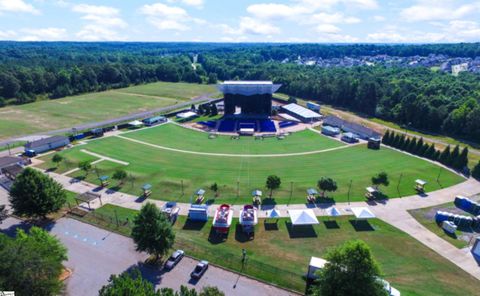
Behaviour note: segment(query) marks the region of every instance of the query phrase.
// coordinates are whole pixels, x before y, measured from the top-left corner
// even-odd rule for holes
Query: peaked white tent
[[[336,217],[341,215],[340,211],[337,208],[333,207],[326,210],[326,211],[328,215],[332,217]]]
[[[312,225],[319,224],[319,222],[313,210],[311,209],[307,209],[303,210],[290,210],[288,211],[291,221],[292,225]]]
[[[273,209],[267,212],[267,218],[280,218],[280,213],[275,209]]]
[[[371,212],[369,208],[365,207],[353,207],[351,209],[353,213],[357,219],[366,219],[375,218],[376,216]]]

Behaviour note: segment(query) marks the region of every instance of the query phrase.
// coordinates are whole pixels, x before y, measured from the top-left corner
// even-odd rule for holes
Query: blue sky
[[[410,0],[402,1],[356,0],[195,0],[130,1],[126,0],[108,1],[68,0],[0,0],[0,40],[93,41],[179,41],[252,42],[386,42],[404,43],[447,42],[480,42],[480,1],[454,0]]]

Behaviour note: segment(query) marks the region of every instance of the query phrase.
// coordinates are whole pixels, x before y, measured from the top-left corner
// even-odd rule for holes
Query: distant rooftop
[[[225,94],[237,94],[247,96],[255,95],[260,94],[272,94],[278,90],[281,86],[281,84],[275,84],[271,81],[226,81],[218,85],[218,89]]]
[[[309,109],[303,107],[294,103],[293,103],[286,105],[282,106],[283,109],[291,112],[300,116],[304,118],[317,118],[321,117],[321,115]]]

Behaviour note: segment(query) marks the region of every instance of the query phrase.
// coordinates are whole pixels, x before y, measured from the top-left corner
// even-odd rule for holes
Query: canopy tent
[[[176,116],[177,118],[182,119],[187,119],[197,116],[197,113],[196,113],[192,111],[185,111],[187,112],[178,113]]]
[[[205,190],[203,189],[198,189],[195,194],[198,195],[204,195],[205,194]]]
[[[87,203],[89,209],[91,210],[90,202],[92,202],[96,199],[98,198],[100,202],[100,205],[103,205],[101,198],[101,195],[102,194],[89,191],[76,195],[75,200],[77,204],[77,206],[79,205],[79,201],[82,202]]]
[[[418,179],[414,182],[417,184],[423,186],[427,184],[427,182],[423,180],[419,179]]]
[[[306,209],[304,210],[290,210],[288,211],[292,225],[312,225],[319,224],[319,222],[313,210],[311,209]]]
[[[357,219],[364,219],[375,218],[376,216],[371,212],[369,208],[365,207],[353,207],[351,209]]]
[[[253,192],[252,190],[252,196],[255,196],[253,197],[258,196],[262,196],[262,191],[258,190],[254,190]]]
[[[341,215],[341,213],[337,208],[333,207],[326,210],[326,211],[328,215],[332,217],[336,217]]]
[[[280,218],[281,216],[279,212],[275,209],[273,209],[267,212],[267,216],[265,217],[270,218]]]
[[[135,120],[128,123],[128,125],[130,125],[132,127],[139,127],[143,126],[143,122],[142,122],[138,120]]]
[[[142,187],[143,193],[144,191],[144,196],[147,197],[151,194],[151,191],[152,185],[147,183],[148,184],[144,184]]]
[[[317,195],[318,193],[318,191],[317,190],[313,188],[309,188],[308,190],[307,188],[307,194],[310,195]]]

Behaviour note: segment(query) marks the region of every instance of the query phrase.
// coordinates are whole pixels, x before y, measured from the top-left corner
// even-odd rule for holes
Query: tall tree
[[[333,192],[337,190],[338,189],[337,184],[334,180],[330,178],[326,178],[322,177],[317,183],[318,188],[322,191],[322,197],[325,197],[325,192]]]
[[[0,290],[15,291],[16,295],[29,295],[48,296],[61,294],[63,287],[63,283],[58,279],[63,269],[63,261],[67,260],[67,250],[56,237],[52,236],[47,232],[37,227],[32,227],[27,234],[22,230],[18,228],[16,238],[12,239],[0,233],[0,275]]]
[[[471,174],[473,178],[478,179],[476,180],[480,180],[480,160],[474,167]]]
[[[90,162],[88,161],[83,161],[78,164],[78,167],[85,172],[85,176],[87,176],[89,172],[92,168],[92,166]]]
[[[387,173],[385,172],[380,172],[380,173],[372,177],[371,180],[372,183],[377,189],[379,185],[389,186],[389,178]]]
[[[114,179],[119,181],[121,186],[122,184],[123,186],[124,181],[127,179],[128,175],[126,171],[120,168],[119,168],[117,169],[116,169],[112,177]]]
[[[55,162],[57,169],[59,165],[59,163],[63,161],[63,156],[59,155],[61,154],[55,153],[52,158],[52,162],[54,162],[54,164]]]
[[[342,245],[327,252],[325,259],[328,261],[322,269],[317,272],[318,278],[313,287],[311,295],[318,296],[387,296],[388,294],[383,285],[379,279],[381,275],[380,267],[372,255],[369,247],[365,242],[358,240],[348,241]]]
[[[160,296],[161,294],[156,292],[154,287],[152,283],[142,277],[139,269],[135,268],[118,275],[111,275],[107,285],[104,285],[99,292],[99,296],[128,296],[132,295],[147,296]]]
[[[31,168],[26,168],[15,180],[11,188],[9,200],[16,215],[23,215],[36,218],[40,217],[44,218],[47,214],[58,211],[66,202],[66,193],[62,185],[57,182],[50,177],[38,171]]]
[[[159,210],[155,204],[151,203],[146,203],[141,209],[139,214],[134,218],[134,225],[132,229],[132,237],[136,244],[137,251],[146,251],[147,253],[155,255],[155,259],[158,260],[160,256],[164,256],[173,245],[175,238],[175,234],[171,224],[167,217]]]
[[[267,177],[266,184],[266,186],[269,190],[270,188],[270,197],[272,197],[273,191],[274,190],[279,188],[281,184],[281,180],[278,176],[274,175],[271,175]]]
[[[441,153],[438,158],[441,163],[445,165],[448,165],[451,158],[450,146],[448,145]]]

